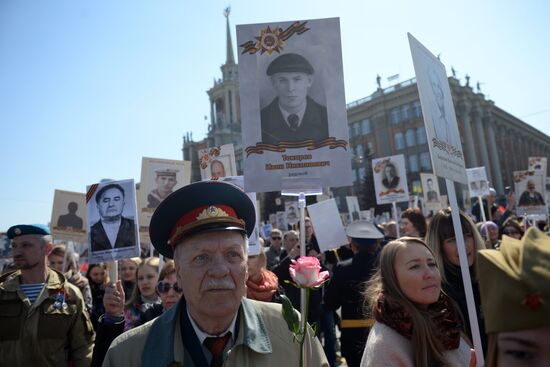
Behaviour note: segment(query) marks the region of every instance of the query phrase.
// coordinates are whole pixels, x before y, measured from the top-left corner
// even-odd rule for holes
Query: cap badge
[[[228,213],[223,210],[222,209],[215,206],[209,206],[209,207],[203,210],[196,218],[196,220],[200,220],[212,218],[217,217],[229,217]]]
[[[15,235],[21,235],[21,233],[22,233],[20,228],[15,228],[14,231]]]
[[[533,310],[536,310],[540,308],[544,303],[544,302],[540,294],[530,293],[525,296],[523,302],[521,303],[525,305],[528,307]]]

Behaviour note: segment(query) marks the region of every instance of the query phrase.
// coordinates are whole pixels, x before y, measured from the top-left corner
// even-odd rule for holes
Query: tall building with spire
[[[188,133],[184,138],[183,149],[183,159],[192,161],[192,181],[200,180],[200,172],[198,162],[197,150],[208,147],[218,146],[226,144],[233,144],[235,149],[238,173],[242,175],[242,148],[239,91],[238,66],[235,62],[229,19],[230,8],[225,8],[224,13],[226,20],[226,61],[220,68],[223,76],[219,79],[214,79],[213,85],[207,92],[210,104],[210,121],[206,138],[198,142],[193,141],[192,137]]]

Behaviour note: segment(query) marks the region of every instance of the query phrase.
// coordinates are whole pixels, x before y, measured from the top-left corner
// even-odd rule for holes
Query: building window
[[[361,127],[360,122],[356,122],[355,124],[354,122],[354,127],[356,136],[360,136],[361,134]]]
[[[431,165],[431,161],[430,157],[429,152],[424,152],[420,153],[420,164],[423,171],[431,171],[432,167]]]
[[[400,149],[404,149],[405,145],[403,134],[400,132],[399,132],[394,135],[394,141],[395,149],[400,150]]]
[[[363,134],[367,134],[371,133],[372,130],[370,120],[367,118],[366,118],[361,121],[362,132]]]
[[[413,155],[409,155],[408,160],[409,158],[409,171],[412,172],[417,172],[419,171],[418,162],[418,158],[416,154],[411,154]]]
[[[354,135],[354,130],[353,125],[349,125],[349,135],[351,139]]]
[[[367,142],[367,151],[365,152],[367,156],[369,156],[373,154],[374,154],[374,150],[373,145],[371,142]]]
[[[402,120],[406,121],[410,119],[409,106],[408,104],[401,106],[401,120]]]
[[[353,181],[354,183],[358,182],[359,178],[358,179],[359,171],[356,169],[353,170],[354,174]]]
[[[390,119],[391,123],[395,125],[399,123],[400,121],[400,109],[401,108],[397,107],[390,110]]]
[[[415,145],[416,145],[415,137],[415,133],[414,129],[408,129],[406,132],[406,141],[407,147],[411,147]]]
[[[422,116],[421,106],[420,101],[414,101],[412,107],[413,105],[413,114],[415,118],[421,118]]]
[[[416,129],[416,134],[417,144],[424,144],[428,141],[427,140],[425,129],[424,127],[420,127]]]

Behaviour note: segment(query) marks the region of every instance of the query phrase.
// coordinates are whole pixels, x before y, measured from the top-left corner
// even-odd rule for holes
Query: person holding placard
[[[487,354],[487,367],[541,367],[550,365],[550,270],[550,237],[535,228],[530,228],[521,241],[508,237],[504,237],[499,250],[481,250],[479,255],[480,289],[483,308],[486,314],[486,330],[489,335],[489,346]]]
[[[441,274],[433,252],[421,239],[413,237],[403,237],[387,244],[382,250],[380,256],[380,266],[367,285],[365,297],[369,312],[375,320],[368,337],[360,367],[397,366],[475,366],[475,356],[462,332],[462,322],[459,311],[452,300],[441,290]]]
[[[472,339],[470,328],[467,305],[466,295],[462,278],[455,234],[451,214],[450,208],[441,210],[431,219],[426,236],[426,242],[433,251],[436,259],[441,268],[442,289],[457,303],[461,311],[468,336]],[[487,339],[484,330],[483,314],[481,312],[478,280],[476,268],[476,252],[485,248],[484,240],[479,233],[476,226],[468,216],[464,213],[460,211],[460,218],[471,279],[473,292],[483,348],[486,352]]]
[[[298,365],[300,358],[300,344],[293,342],[293,335],[283,317],[281,304],[250,300],[245,298],[246,291],[248,238],[254,231],[256,214],[253,202],[239,187],[220,181],[201,181],[186,186],[176,191],[160,204],[151,218],[150,237],[153,245],[165,258],[174,258],[178,282],[183,291],[182,297],[176,305],[156,319],[117,337],[111,345],[103,363],[104,367],[123,366],[127,367],[181,365],[234,367],[239,366],[263,366]],[[306,358],[311,366],[328,367],[321,345],[309,328],[305,334]]]
[[[278,144],[283,141],[292,142],[310,139],[319,141],[329,137],[327,113],[326,107],[318,103],[308,96],[308,91],[312,85],[315,71],[309,61],[301,55],[293,53],[287,53],[278,57],[269,64],[266,73],[269,77],[276,97],[270,104],[261,110],[262,143],[269,144]]]

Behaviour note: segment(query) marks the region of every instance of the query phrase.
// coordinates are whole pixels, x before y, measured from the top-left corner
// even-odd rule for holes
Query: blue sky
[[[135,1],[99,0],[95,1],[59,0],[33,2],[13,0],[2,0],[0,4],[0,162],[2,173],[0,180],[0,232],[17,223],[46,223],[50,220],[54,189],[84,192],[86,186],[103,178],[139,180],[142,156],[181,160],[182,137],[189,131],[197,141],[206,135],[209,106],[206,92],[221,75],[219,67],[225,60],[225,21],[222,14],[226,1]],[[452,64],[464,83],[464,74],[470,74],[472,86],[479,80],[483,92],[500,107],[550,135],[549,67],[550,51],[550,3],[543,1],[516,2],[508,1],[422,1],[281,1],[275,2],[233,1],[230,20],[235,44],[235,24],[257,23],[330,17],[340,17],[342,35],[346,100],[350,102],[371,94],[376,88],[376,75],[381,74],[383,86],[389,86],[388,75],[400,74],[402,81],[414,76],[406,33],[410,32],[434,53],[440,55],[449,73]]]

